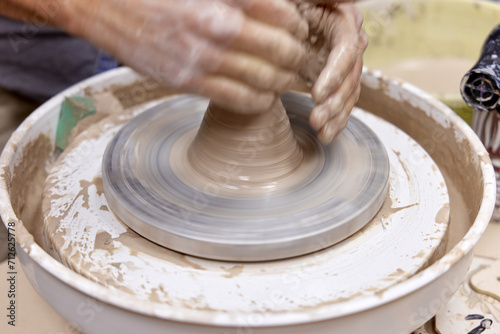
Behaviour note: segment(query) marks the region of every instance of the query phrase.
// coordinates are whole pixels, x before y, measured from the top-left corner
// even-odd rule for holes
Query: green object
[[[453,96],[436,96],[439,100],[445,104],[453,110],[463,119],[470,125],[472,125],[473,109],[464,101]]]
[[[62,103],[56,135],[56,146],[62,150],[64,150],[68,145],[69,138],[74,127],[83,119],[88,116],[96,113],[96,111],[93,100],[84,97],[72,96],[64,99],[63,103]]]

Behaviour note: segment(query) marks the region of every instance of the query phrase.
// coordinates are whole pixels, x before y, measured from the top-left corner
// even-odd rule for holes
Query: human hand
[[[85,1],[69,0],[64,2],[68,13],[61,25],[71,33],[84,37],[115,56],[124,63],[144,74],[151,75],[165,85],[181,91],[203,95],[222,106],[231,107],[238,106],[244,112],[268,109],[280,93],[290,88],[295,81],[297,71],[304,65],[305,49],[302,43],[308,36],[308,24],[293,4],[285,0],[92,0]]]
[[[354,5],[337,0],[294,0],[302,14],[308,20],[310,32],[308,41],[309,47],[306,64],[301,73],[301,77],[313,86],[311,91],[315,106],[310,117],[311,126],[318,131],[318,137],[323,143],[330,143],[346,126],[353,107],[358,100],[360,92],[360,80],[362,69],[362,57],[368,43],[368,38],[361,28],[363,20],[361,14]],[[319,5],[315,3],[323,3],[326,5]]]

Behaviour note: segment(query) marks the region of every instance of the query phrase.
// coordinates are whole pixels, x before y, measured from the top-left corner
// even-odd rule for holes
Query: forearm
[[[26,22],[41,25],[46,25],[57,26],[65,29],[69,21],[67,13],[67,0],[5,0],[0,7],[0,15]]]

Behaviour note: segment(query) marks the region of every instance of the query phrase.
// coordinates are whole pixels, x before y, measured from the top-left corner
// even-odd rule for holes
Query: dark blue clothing
[[[83,39],[73,37],[56,28],[31,24],[13,20],[0,16],[0,87],[12,91],[37,102],[42,102],[68,87],[90,76],[117,66],[116,61]]]

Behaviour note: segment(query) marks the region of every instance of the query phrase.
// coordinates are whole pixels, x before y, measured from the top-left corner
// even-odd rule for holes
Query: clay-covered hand
[[[301,72],[301,76],[312,85],[312,96],[316,104],[310,116],[310,123],[318,132],[319,139],[325,143],[331,142],[346,126],[351,112],[359,97],[363,54],[368,44],[368,39],[362,28],[363,18],[358,9],[352,4],[336,0],[294,0],[302,13],[309,23],[310,33],[308,41],[309,48],[306,65]],[[325,3],[320,6],[316,3]]]
[[[64,2],[69,16],[60,24],[71,33],[84,37],[114,55],[124,63],[144,74],[152,75],[163,84],[181,91],[203,95],[224,106],[241,106],[249,109],[241,111],[263,110],[271,106],[277,94],[290,88],[296,79],[296,73],[303,66],[305,58],[304,40],[308,37],[308,24],[295,5],[285,0],[88,0],[68,0]]]

